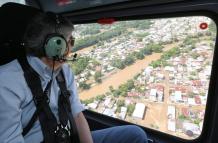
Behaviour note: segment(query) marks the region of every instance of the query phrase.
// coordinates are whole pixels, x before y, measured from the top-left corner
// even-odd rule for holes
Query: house
[[[167,115],[168,119],[175,119],[175,117],[176,111],[175,106],[168,106]]]
[[[188,108],[182,108],[182,115],[186,117],[189,117],[189,112]]]
[[[155,87],[157,90],[157,97],[158,101],[161,101],[159,102],[163,101],[164,91],[164,86],[160,85],[156,85]]]
[[[182,94],[181,91],[175,91],[175,101],[178,102],[183,102],[182,98]]]
[[[200,80],[192,80],[191,82],[193,87],[194,86],[198,87],[202,86],[202,84]]]
[[[158,72],[156,76],[158,80],[164,80],[164,74],[159,73]]]
[[[194,98],[188,98],[188,104],[191,105],[196,105],[195,100]]]
[[[169,131],[171,131],[175,132],[176,130],[176,125],[175,120],[169,119],[168,118],[168,122],[167,127]]]
[[[92,102],[94,103],[90,103],[86,106],[88,106],[88,108],[95,109],[98,107],[98,102],[96,101]]]
[[[125,107],[121,107],[121,112],[119,113],[119,117],[124,120],[126,116],[127,110],[127,108]]]
[[[149,96],[150,100],[155,101],[157,101],[157,89],[154,89],[154,88],[150,90],[150,98]]]
[[[137,92],[128,92],[127,95],[129,97],[134,97],[141,96],[141,94]]]
[[[142,103],[136,103],[135,109],[132,115],[132,117],[143,119],[144,117],[145,109],[145,105]]]
[[[183,122],[183,129],[185,132],[189,130],[193,132],[194,134],[199,135],[201,134],[201,131],[199,126],[193,123],[185,122]]]
[[[116,117],[115,111],[113,109],[107,108],[103,111],[103,114],[108,116],[115,117]]]
[[[201,104],[201,98],[199,96],[195,96],[195,103],[197,104]]]
[[[182,94],[185,94],[187,92],[187,88],[184,86],[175,86],[175,91],[181,91]]]

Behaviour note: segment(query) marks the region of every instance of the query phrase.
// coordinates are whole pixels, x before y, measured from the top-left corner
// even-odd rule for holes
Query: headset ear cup
[[[67,44],[65,39],[63,37],[59,36],[55,36],[48,38],[44,46],[45,50],[45,53],[47,57],[52,58],[56,57],[57,58],[62,58],[66,52],[67,48]]]

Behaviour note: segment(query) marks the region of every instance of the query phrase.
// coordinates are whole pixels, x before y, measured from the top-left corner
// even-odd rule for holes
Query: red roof
[[[201,100],[199,96],[195,96],[195,103],[197,104],[201,104]]]
[[[183,86],[175,86],[175,91],[181,91],[182,93],[186,93],[187,92],[187,88]]]
[[[156,89],[160,91],[163,91],[164,90],[164,86],[160,85],[156,85]]]
[[[202,84],[200,80],[192,80],[192,86],[202,86]]]
[[[189,112],[188,108],[182,108],[182,113],[185,117],[189,117]]]

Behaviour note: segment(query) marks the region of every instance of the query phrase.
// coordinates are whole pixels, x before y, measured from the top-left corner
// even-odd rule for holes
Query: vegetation
[[[127,67],[128,66],[132,64],[135,62],[135,59],[133,54],[128,54],[130,55],[127,55],[124,61],[124,63]]]
[[[116,28],[118,29],[113,29],[109,31],[104,32],[100,34],[83,38],[83,39],[76,40],[76,42],[73,49],[73,52],[83,49],[83,48],[91,46],[103,41],[108,40],[117,36],[121,35],[124,30],[121,27],[120,29]]]
[[[195,46],[195,45],[197,42],[198,41],[194,38],[190,36],[188,36],[184,39],[183,44],[184,45],[188,45]]]
[[[177,56],[181,53],[179,48],[177,47],[175,47],[163,53],[163,56],[162,54],[161,59],[166,60],[170,59],[172,56]]]
[[[183,115],[179,115],[178,118],[179,119],[183,121],[185,120],[189,120],[189,118]]]
[[[134,52],[126,56],[126,57],[122,62],[122,60],[117,58],[112,61],[111,64],[112,66],[117,68],[119,69],[123,69],[127,66],[131,65],[132,64],[138,59],[144,59],[145,54],[146,55],[148,55],[152,54],[152,51],[157,52],[163,51],[162,50],[163,47],[159,45],[155,44],[154,44],[152,45],[151,45],[142,49],[138,52]]]
[[[121,111],[121,107],[125,105],[125,101],[123,100],[118,100],[116,104],[117,104],[117,107],[116,112],[120,113]]]
[[[103,81],[101,79],[102,75],[101,71],[97,71],[94,76],[94,78],[97,83],[101,83]]]
[[[85,90],[90,89],[90,84],[88,84],[84,82],[80,82],[79,85],[79,87]]]
[[[123,63],[121,59],[114,59],[111,64],[112,66],[117,68],[120,69],[124,69],[125,67],[124,61]]]
[[[151,67],[156,68],[162,66],[169,66],[170,64],[165,60],[167,60],[174,56],[178,56],[181,52],[179,48],[177,47],[175,47],[171,49],[163,53],[163,54],[159,60],[153,61],[148,65],[153,66]]]
[[[135,104],[129,104],[127,107],[127,115],[130,116],[132,115],[134,110],[135,110]]]
[[[81,73],[83,70],[84,72],[84,70],[88,65],[88,61],[89,63],[90,58],[86,57],[79,57],[77,61],[72,64],[71,65],[73,71],[75,75],[77,75]]]
[[[160,53],[161,53],[163,48],[164,48],[162,45],[158,44],[151,43],[153,44],[149,44],[147,47],[147,50],[148,48],[151,52]]]
[[[109,88],[113,95],[113,96],[117,97],[122,96],[124,97],[127,96],[127,92],[134,88],[135,88],[134,81],[132,80],[128,80],[127,83],[120,85],[117,90],[113,89],[113,88],[111,85]]]
[[[99,95],[95,97],[95,100],[99,101],[103,101],[106,96],[107,95],[101,94],[103,95]]]
[[[92,98],[85,100],[81,100],[81,104],[82,103],[86,105],[90,103],[94,102],[94,98]]]
[[[100,26],[99,28],[95,27],[91,26],[93,27],[89,27],[85,29],[85,30],[81,32],[81,35],[85,35],[83,36],[87,35],[91,35],[100,33]]]
[[[217,31],[216,25],[214,21],[210,21],[212,22],[209,24],[209,31],[213,34],[211,35],[215,35]],[[215,36],[210,36],[213,37]]]

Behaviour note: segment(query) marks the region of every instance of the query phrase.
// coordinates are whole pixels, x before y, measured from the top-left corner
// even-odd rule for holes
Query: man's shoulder
[[[19,64],[17,60],[17,59],[14,60],[6,64],[0,66],[0,72],[5,72],[6,71],[11,72],[20,71],[21,69]]]
[[[13,77],[21,74],[22,73],[23,73],[22,69],[19,64],[17,60],[14,60],[6,64],[0,66],[0,79],[7,79],[8,77],[12,78]]]
[[[69,64],[66,63],[62,65],[62,69],[65,75],[69,75],[73,74],[73,72]]]

